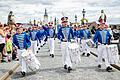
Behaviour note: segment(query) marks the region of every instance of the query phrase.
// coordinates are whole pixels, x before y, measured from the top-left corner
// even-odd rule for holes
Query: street
[[[119,80],[120,73],[119,72],[117,69],[113,68],[113,72],[106,72],[104,65],[101,69],[99,69],[97,67],[97,62],[96,60],[97,58],[91,54],[90,57],[81,57],[82,59],[81,63],[76,66],[76,67],[74,66],[72,71],[70,72],[72,73],[67,73],[67,70],[64,69],[62,63],[62,59],[61,55],[60,44],[58,44],[58,41],[55,41],[55,56],[54,58],[50,57],[48,51],[49,50],[48,47],[47,43],[44,47],[43,46],[37,55],[37,57],[39,60],[41,64],[41,66],[39,70],[35,73],[36,72],[31,72],[29,69],[28,72],[25,77],[22,77],[21,72],[20,74],[20,69],[17,70],[11,78],[11,80]]]

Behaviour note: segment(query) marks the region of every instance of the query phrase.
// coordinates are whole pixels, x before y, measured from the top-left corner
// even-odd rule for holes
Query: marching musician
[[[102,23],[99,27],[100,29],[96,31],[95,35],[93,39],[93,40],[95,43],[98,42],[98,50],[97,48],[98,56],[98,68],[101,68],[102,60],[103,56],[105,60],[106,70],[106,71],[110,72],[112,69],[110,66],[110,64],[108,60],[108,56],[106,46],[107,48],[107,44],[108,46],[110,42],[109,42],[111,38],[111,36],[108,30],[105,29],[105,25],[103,24]]]
[[[81,30],[80,31],[80,36],[82,48],[83,53],[82,56],[87,55],[88,58],[90,55],[90,50],[88,45],[87,44],[88,41],[90,40],[91,36],[90,30],[88,29],[88,25],[83,25],[83,29]]]
[[[77,36],[76,38],[77,34],[76,36],[77,27],[78,26],[74,25],[73,30],[75,40],[77,41]],[[72,25],[71,26],[72,28]]]
[[[47,41],[47,33],[43,28],[43,26],[40,26],[38,31],[36,35],[38,39],[38,44],[36,45],[40,45],[38,46],[43,47],[44,46],[46,41]],[[40,48],[37,49],[40,50]],[[37,52],[38,52],[38,51],[37,50]]]
[[[48,25],[49,23],[48,27],[48,31],[49,33],[48,34],[49,38],[49,42],[50,54],[51,57],[54,57],[54,40],[55,34],[55,30],[53,26],[53,22],[49,22]]]
[[[71,38],[71,34],[73,39],[74,36],[73,31],[71,27],[69,27],[68,22],[68,17],[63,17],[61,18],[62,22],[62,25],[58,32],[58,37],[60,41],[61,39],[61,43],[62,57],[63,61],[64,69],[67,69],[69,73],[70,73],[70,72],[72,69],[72,64],[70,59],[70,55],[68,51],[68,45],[70,44]]]
[[[82,26],[79,25],[76,30],[75,34],[73,35],[75,35],[77,39],[77,43],[80,44],[81,40],[80,37],[81,39],[81,34]]]
[[[24,77],[27,70],[26,62],[25,61],[22,57],[22,55],[21,57],[22,53],[26,51],[26,49],[30,48],[31,44],[29,36],[25,34],[27,33],[23,32],[23,28],[21,27],[19,27],[16,29],[17,33],[13,35],[13,43],[16,48],[17,48],[18,56],[19,56],[19,60],[21,67],[21,73]]]
[[[30,35],[31,43],[33,54],[35,54],[36,56],[37,50],[37,48],[36,50],[37,46],[37,41],[38,39],[36,33],[37,35],[38,29],[37,31],[37,26],[33,26],[31,32],[30,30]]]

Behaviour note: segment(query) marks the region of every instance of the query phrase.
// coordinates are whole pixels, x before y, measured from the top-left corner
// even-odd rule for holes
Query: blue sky
[[[67,16],[69,17],[69,21],[74,21],[74,17],[75,13],[78,17],[78,20],[79,22],[82,17],[82,9],[84,8],[86,11],[86,18],[90,21],[88,22],[97,21],[98,19],[100,14],[100,10],[103,9],[105,12],[107,16],[107,23],[110,24],[120,24],[120,0],[0,0],[0,21],[4,23],[8,22],[7,21],[7,16],[10,10],[12,10],[14,13],[16,22],[28,22],[30,19],[43,20],[44,11],[45,7],[47,9],[49,18],[52,16],[53,18],[56,17],[59,19],[63,16],[62,13],[63,12],[65,16]]]

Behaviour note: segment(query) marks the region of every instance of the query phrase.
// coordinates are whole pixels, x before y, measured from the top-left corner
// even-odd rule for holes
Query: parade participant
[[[76,40],[76,36],[77,26],[75,25],[74,24],[73,31],[75,38]],[[72,28],[72,25],[71,26]]]
[[[98,47],[97,51],[98,55],[98,68],[101,68],[102,60],[103,56],[105,60],[105,64],[107,68],[106,67],[106,71],[108,71],[108,72],[112,70],[111,66],[110,68],[110,62],[109,64],[108,60],[107,56],[108,57],[106,46],[108,45],[111,38],[111,36],[108,30],[106,30],[104,25],[100,25],[99,27],[100,29],[96,31],[95,35],[93,39],[93,40],[95,43],[98,42]]]
[[[43,33],[45,33],[44,36],[43,40],[41,40],[42,42],[42,46],[40,47],[43,47],[46,43],[48,40],[49,31],[48,28],[49,30],[48,25],[47,23],[46,25],[41,27],[43,29]]]
[[[80,40],[81,36],[80,38],[81,34],[82,26],[79,25],[76,30],[75,35],[77,39],[77,43],[80,44],[81,44],[81,38]]]
[[[72,69],[72,63],[70,59],[70,56],[68,50],[68,45],[70,44],[71,38],[71,34],[73,39],[74,36],[73,31],[71,27],[69,27],[68,22],[68,17],[63,17],[61,19],[62,21],[62,25],[58,32],[58,37],[61,41],[61,45],[62,55],[63,61],[64,69],[68,69],[68,71],[69,73]]]
[[[39,48],[44,46],[46,41],[47,41],[47,32],[43,29],[43,25],[42,27],[41,25],[36,35],[38,39],[38,44],[37,45],[39,46],[38,50],[39,50],[41,49]],[[38,54],[38,51],[37,52]]]
[[[101,10],[101,14],[98,21],[102,24],[104,24],[106,21],[106,13],[105,15],[104,10]]]
[[[37,51],[36,47],[37,49],[37,41],[38,39],[36,35],[38,31],[37,28],[37,26],[33,26],[32,29],[32,31],[30,31],[30,35],[31,43],[33,54],[35,54],[36,56]]]
[[[83,29],[80,31],[80,35],[82,48],[83,54],[82,53],[83,57],[86,53],[88,58],[90,55],[90,50],[88,45],[87,44],[87,43],[90,39],[91,38],[91,34],[89,29],[86,29],[89,27],[87,25],[83,25]]]
[[[49,29],[49,36],[48,34],[49,38],[49,42],[50,54],[51,57],[54,57],[54,42],[55,30],[53,26],[53,22],[49,22],[48,24],[49,24],[48,28],[49,26],[48,31]]]
[[[56,32],[57,35],[58,43],[61,43],[61,41],[58,37],[58,32],[61,27],[61,24],[58,24],[57,27],[57,32],[56,30],[57,34]]]
[[[26,49],[30,48],[31,44],[29,36],[25,34],[27,33],[23,32],[23,28],[21,27],[19,27],[15,30],[18,32],[14,35],[13,36],[13,43],[16,48],[17,48],[17,52],[19,57],[19,60],[21,68],[21,73],[24,77],[25,75],[27,70],[27,66],[25,61],[21,55],[22,55],[22,53],[26,51]]]

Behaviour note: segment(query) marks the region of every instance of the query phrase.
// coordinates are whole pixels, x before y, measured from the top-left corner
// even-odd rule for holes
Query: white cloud
[[[107,14],[108,23],[119,23],[120,21],[120,7],[119,5],[120,1],[118,0],[108,0],[110,1],[102,0],[0,0],[0,17],[0,21],[5,22],[7,21],[7,16],[10,10],[12,10],[14,13],[17,22],[27,22],[31,19],[41,19],[42,21],[44,13],[44,9],[47,8],[49,18],[51,16],[56,17],[60,19],[62,17],[62,13],[63,11],[64,15],[69,17],[69,20],[74,21],[74,15],[77,14],[78,16],[78,18],[79,22],[82,17],[82,9],[84,8],[86,11],[86,16],[89,20],[90,21],[97,21],[98,18],[100,14],[100,10],[103,9],[104,9],[106,14]]]

